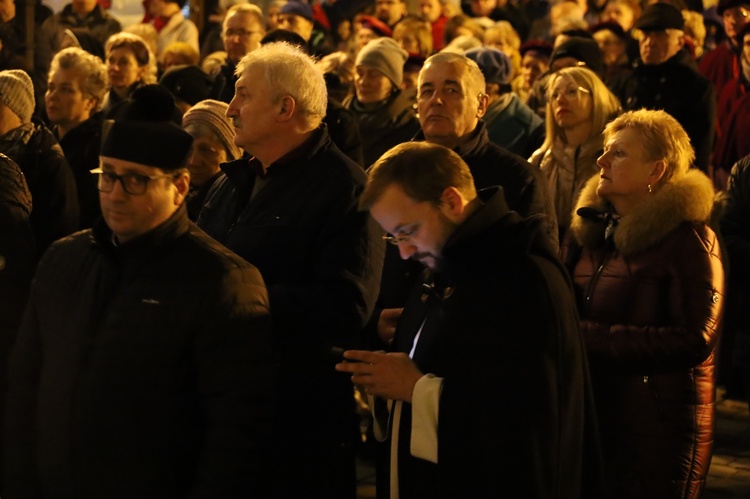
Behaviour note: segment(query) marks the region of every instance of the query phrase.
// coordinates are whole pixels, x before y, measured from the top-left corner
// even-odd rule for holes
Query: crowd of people
[[[357,452],[375,457],[379,498],[538,497],[643,499],[700,498],[711,462],[717,382],[733,397],[746,398],[750,383],[750,323],[744,302],[750,295],[750,96],[750,0],[699,1],[573,0],[225,0],[207,3],[200,29],[185,13],[185,0],[144,0],[142,22],[124,28],[102,1],[74,0],[56,13],[38,2],[32,24],[20,3],[0,0],[0,490],[3,498],[233,497],[355,499]]]

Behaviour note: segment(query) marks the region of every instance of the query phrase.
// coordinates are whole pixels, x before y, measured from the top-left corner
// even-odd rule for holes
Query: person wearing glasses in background
[[[546,137],[544,143],[530,158],[530,162],[541,169],[546,179],[548,189],[555,206],[561,242],[570,224],[571,213],[580,191],[591,176],[599,169],[595,161],[602,151],[602,131],[607,123],[621,113],[621,104],[594,72],[584,67],[569,67],[561,70],[553,75],[549,83],[546,117]]]
[[[223,23],[222,37],[227,56],[226,60],[215,77],[215,87],[218,91],[218,100],[228,104],[234,96],[235,86],[238,77],[235,73],[237,63],[248,53],[258,49],[261,45],[261,40],[265,34],[263,14],[259,7],[253,4],[236,4],[229,9]]]
[[[267,290],[257,269],[210,238],[189,221],[184,203],[190,177],[185,165],[194,139],[170,120],[171,96],[154,84],[138,90],[122,112],[128,119],[106,122],[97,179],[103,216],[94,227],[54,243],[41,262],[10,362],[4,446],[5,464],[4,497],[252,497],[267,497],[264,462],[269,451],[265,443],[272,412],[273,360]]]

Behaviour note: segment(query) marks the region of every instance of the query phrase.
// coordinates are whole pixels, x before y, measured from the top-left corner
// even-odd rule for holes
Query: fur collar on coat
[[[707,222],[711,214],[714,198],[714,191],[710,179],[698,169],[691,169],[679,179],[674,178],[657,191],[629,215],[621,219],[614,234],[614,243],[619,252],[626,256],[636,254],[649,248],[662,240],[684,222]],[[576,240],[581,246],[591,248],[600,246],[604,243],[606,224],[601,220],[582,217],[576,213],[579,208],[586,207],[593,208],[602,213],[612,213],[612,206],[595,193],[599,182],[599,172],[589,179],[582,191],[572,217],[571,229]]]

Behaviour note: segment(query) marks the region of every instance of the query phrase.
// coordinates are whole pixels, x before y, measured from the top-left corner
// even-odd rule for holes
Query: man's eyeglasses
[[[169,174],[153,175],[149,176],[136,173],[127,173],[123,175],[118,175],[110,171],[106,171],[99,169],[94,169],[89,172],[98,176],[98,180],[97,187],[100,192],[112,192],[117,181],[119,181],[124,191],[129,194],[134,195],[141,195],[145,193],[151,180],[155,180],[160,178],[175,177],[175,174]]]
[[[260,34],[260,31],[255,31],[240,29],[228,29],[224,31],[223,36],[226,38],[230,38],[234,36],[237,36],[241,38],[246,38],[251,36],[255,34]]]
[[[390,234],[382,236],[383,240],[397,246],[408,241],[414,237],[420,228],[420,223],[411,227],[397,235],[390,235]]]

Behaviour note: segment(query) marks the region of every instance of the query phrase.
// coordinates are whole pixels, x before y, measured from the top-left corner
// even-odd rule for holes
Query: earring
[[[649,193],[652,193],[652,187],[649,183],[647,186],[647,188]]]

